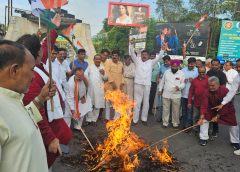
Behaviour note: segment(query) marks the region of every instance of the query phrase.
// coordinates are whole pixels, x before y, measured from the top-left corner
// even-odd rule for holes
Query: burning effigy
[[[88,162],[90,171],[107,171],[132,172],[137,170],[141,165],[141,161],[143,160],[146,166],[145,160],[154,163],[151,165],[168,165],[172,164],[174,160],[168,151],[166,141],[161,151],[156,147],[153,149],[147,147],[149,147],[144,141],[144,140],[139,138],[135,133],[130,130],[133,115],[132,110],[134,106],[134,101],[129,99],[127,95],[119,90],[114,91],[110,91],[106,92],[105,96],[106,100],[111,102],[115,111],[119,113],[120,115],[119,119],[114,120],[110,121],[106,124],[107,133],[107,137],[102,144],[98,144],[96,147],[96,151],[93,150],[88,152],[86,156],[86,162]],[[138,153],[142,148],[148,148],[145,153],[139,156]]]

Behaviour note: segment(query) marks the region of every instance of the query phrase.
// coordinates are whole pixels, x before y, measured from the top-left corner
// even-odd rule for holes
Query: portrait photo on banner
[[[109,3],[108,16],[108,24],[110,25],[121,26],[125,26],[138,27],[143,26],[146,21],[147,20],[148,20],[150,14],[150,10],[149,5],[145,4],[135,4],[125,3],[115,2],[111,2]]]
[[[158,52],[161,48],[163,43],[167,44],[167,54],[170,55],[182,55],[182,48],[184,44],[185,43],[186,43],[193,33],[195,29],[195,23],[157,23],[156,28],[156,34],[154,43],[155,51]],[[210,23],[208,22],[204,22],[201,26],[195,33],[187,46],[187,56],[194,56],[205,57],[207,53],[208,40],[209,36],[210,28]]]

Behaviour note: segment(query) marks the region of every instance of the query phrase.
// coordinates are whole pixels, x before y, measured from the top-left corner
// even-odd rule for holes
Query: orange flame
[[[151,157],[153,161],[158,161],[163,164],[168,164],[173,163],[173,160],[171,156],[168,151],[168,146],[166,141],[165,141],[162,148],[159,150],[156,145],[155,149],[152,152],[152,157]]]
[[[135,152],[146,146],[143,140],[140,140],[136,134],[130,131],[130,127],[132,119],[133,114],[132,113],[132,109],[134,106],[134,102],[128,98],[128,96],[119,90],[115,91],[107,91],[105,95],[106,100],[111,101],[113,107],[120,115],[119,119],[111,121],[109,121],[106,125],[108,136],[105,140],[103,144],[100,144],[97,148],[97,152],[101,152],[101,156],[99,160],[99,164],[92,170],[96,170],[101,166],[110,162],[114,158],[120,158],[121,161],[123,161],[123,166],[121,170],[128,172],[133,172],[139,164],[138,156],[134,156],[134,160],[131,159],[129,155],[130,154]]]
[[[114,120],[110,121],[106,124],[106,128],[108,133],[108,137],[104,140],[103,144],[98,145],[96,149],[97,152],[88,156],[88,160],[92,160],[97,159],[97,163],[98,163],[95,167],[90,170],[94,171],[101,171],[101,167],[106,165],[112,162],[117,158],[122,166],[122,167],[116,171],[134,172],[139,165],[140,164],[139,159],[136,153],[141,149],[147,146],[143,140],[139,139],[137,135],[129,130],[130,128],[133,115],[132,110],[135,104],[133,100],[129,100],[128,96],[119,90],[114,91],[106,91],[105,96],[106,100],[111,102],[115,111],[119,113],[120,115],[119,119]],[[152,153],[151,157],[152,161],[156,161],[165,164],[173,163],[173,160],[171,156],[168,151],[168,146],[166,141],[160,151],[157,147],[153,150],[149,149]],[[107,172],[111,172],[111,169],[106,169]]]

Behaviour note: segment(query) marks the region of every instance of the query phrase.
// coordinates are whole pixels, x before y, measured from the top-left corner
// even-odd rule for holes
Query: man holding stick
[[[240,97],[239,91],[240,89],[240,75],[239,75],[238,75],[234,78],[228,93],[223,99],[223,100],[220,105],[219,105],[214,108],[218,111],[220,110],[228,103],[234,98],[234,104],[236,111],[236,115],[238,123],[238,127],[239,127],[240,117],[240,112],[238,107],[237,106],[239,105]],[[236,63],[236,69],[238,72],[238,74],[240,74],[240,60],[237,60]],[[240,155],[240,149],[234,151],[234,154],[239,155]],[[236,132],[239,132],[239,128],[236,127]]]
[[[236,149],[240,149],[239,140],[239,133],[235,114],[235,110],[232,102],[227,103],[223,108],[217,111],[215,107],[221,103],[228,92],[227,88],[223,86],[220,86],[220,82],[218,78],[214,76],[208,79],[208,89],[209,90],[204,93],[204,97],[202,107],[204,113],[200,117],[198,124],[200,124],[200,142],[199,142],[201,146],[205,146],[207,144],[207,140],[209,139],[208,133],[209,123],[210,121],[216,123],[227,125],[229,126],[230,140],[232,146]]]

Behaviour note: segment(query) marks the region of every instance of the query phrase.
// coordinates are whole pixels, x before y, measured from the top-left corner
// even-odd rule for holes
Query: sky
[[[109,0],[69,0],[69,3],[62,8],[68,10],[69,13],[74,14],[77,19],[81,19],[85,23],[86,23],[90,24],[91,28],[91,32],[92,36],[96,35],[102,28],[102,21],[107,17]],[[156,0],[123,0],[121,1],[123,2],[134,3],[149,4],[150,6],[151,16],[155,16],[156,2]],[[13,7],[27,10],[31,10],[31,7],[27,0],[13,0]],[[4,11],[6,6],[8,2],[8,0],[0,0],[0,23],[4,23],[4,19],[5,15]],[[122,0],[113,0],[111,1],[118,2]],[[15,13],[14,13],[14,15],[20,15]]]

